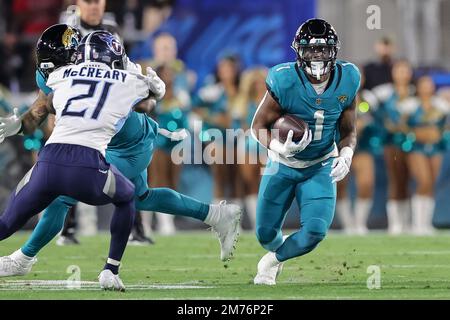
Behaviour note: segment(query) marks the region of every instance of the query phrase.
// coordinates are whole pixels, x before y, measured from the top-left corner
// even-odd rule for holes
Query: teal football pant
[[[336,183],[332,183],[331,170],[332,158],[310,167],[302,169],[292,168],[276,162],[269,161],[261,181],[258,197],[256,224],[256,234],[260,243],[265,249],[275,252],[278,260],[282,261],[303,255],[313,250],[324,238],[333,220],[336,200]],[[296,197],[300,211],[300,230],[292,234],[283,242],[283,237],[281,229],[294,197]]]

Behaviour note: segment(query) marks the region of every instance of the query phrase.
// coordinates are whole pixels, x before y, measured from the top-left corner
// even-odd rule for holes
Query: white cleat
[[[219,203],[219,216],[217,222],[211,227],[216,233],[219,239],[221,248],[221,260],[226,261],[232,258],[233,254],[239,235],[239,229],[242,211],[242,210],[238,205],[232,204],[226,204],[225,199]]]
[[[263,256],[259,262],[257,267],[258,271],[254,279],[254,284],[259,285],[276,285],[276,280],[279,275],[282,271],[283,263],[277,260],[274,252],[269,252]]]
[[[17,276],[22,276],[27,274],[31,271],[33,264],[37,262],[37,257],[30,260],[20,259],[16,259],[12,256],[8,256],[0,257],[0,277]]]
[[[99,283],[101,288],[105,290],[121,291],[125,291],[125,287],[122,281],[118,275],[113,274],[111,270],[106,269],[102,271],[98,277]]]

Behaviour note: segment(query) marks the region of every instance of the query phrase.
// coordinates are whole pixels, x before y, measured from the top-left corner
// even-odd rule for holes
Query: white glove
[[[273,139],[270,143],[269,148],[272,150],[285,157],[292,157],[296,154],[304,150],[309,144],[312,140],[312,134],[311,130],[306,130],[301,140],[298,143],[292,142],[293,132],[291,129],[288,133],[286,140],[284,144],[277,139]]]
[[[163,128],[158,128],[158,133],[172,140],[173,141],[179,141],[184,140],[187,136],[188,138],[188,134],[186,129],[182,129],[175,131],[172,132]]]
[[[142,74],[142,68],[140,64],[132,62],[127,56],[126,65],[126,70],[130,72],[141,74]]]
[[[147,67],[146,72],[147,70],[147,75],[148,83],[147,81],[150,90],[155,96],[156,100],[160,100],[164,97],[166,89],[165,87],[165,83],[159,78],[157,74],[151,67]]]
[[[0,116],[0,143],[3,142],[6,137],[16,135],[20,130],[22,126],[22,124],[18,109],[19,108],[14,108],[13,113],[15,113],[11,116],[2,118]]]
[[[332,182],[338,182],[345,178],[345,176],[349,173],[353,155],[354,151],[349,147],[345,147],[340,150],[339,156],[333,160],[332,166],[332,170],[330,174],[332,178]]]

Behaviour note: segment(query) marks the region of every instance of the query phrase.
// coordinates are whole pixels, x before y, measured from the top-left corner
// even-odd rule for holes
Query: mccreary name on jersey
[[[80,76],[83,77],[89,77],[103,79],[110,79],[125,82],[127,74],[118,70],[107,70],[91,67],[83,67],[78,70],[72,70],[72,68],[66,69],[63,74],[63,78]]]

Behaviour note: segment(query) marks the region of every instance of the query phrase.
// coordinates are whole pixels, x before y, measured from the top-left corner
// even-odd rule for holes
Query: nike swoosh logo
[[[321,163],[322,166],[325,166],[329,164],[331,162],[327,161],[329,162]]]
[[[109,171],[107,170],[103,170],[99,169],[98,171],[101,173],[105,174]]]

